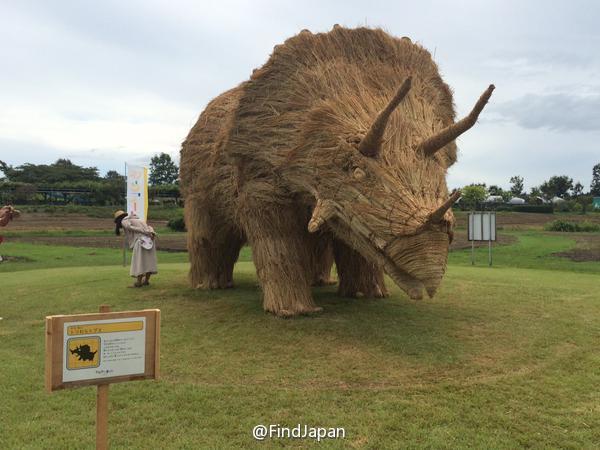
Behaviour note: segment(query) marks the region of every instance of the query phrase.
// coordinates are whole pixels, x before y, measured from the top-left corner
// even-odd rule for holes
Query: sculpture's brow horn
[[[421,152],[426,156],[433,156],[439,150],[469,129],[476,123],[479,115],[489,100],[495,87],[494,85],[490,85],[486,91],[481,96],[468,116],[430,137],[418,145],[416,150]]]
[[[318,199],[314,209],[310,220],[308,226],[308,231],[312,233],[316,232],[323,224],[333,216],[335,212],[335,208],[333,202],[328,200],[324,200]]]
[[[408,77],[401,86],[394,97],[382,112],[378,116],[361,142],[358,147],[359,151],[365,156],[374,157],[379,153],[385,129],[389,118],[392,113],[404,98],[410,89],[411,85],[411,77]]]
[[[428,222],[431,223],[438,223],[442,221],[447,210],[451,208],[453,204],[457,201],[461,194],[461,192],[457,190],[437,209],[429,215]]]

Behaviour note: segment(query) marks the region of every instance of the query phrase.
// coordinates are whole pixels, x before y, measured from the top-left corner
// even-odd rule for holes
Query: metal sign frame
[[[475,241],[481,242],[488,241],[488,263],[490,267],[492,264],[492,241],[497,241],[497,228],[496,215],[495,211],[473,211],[468,214],[467,229],[467,238],[471,243],[471,261],[473,266],[475,264],[474,253],[474,245]]]

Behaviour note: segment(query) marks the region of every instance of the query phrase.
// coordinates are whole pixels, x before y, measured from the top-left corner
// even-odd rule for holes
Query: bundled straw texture
[[[338,270],[340,295],[379,297],[387,295],[383,274],[385,270],[411,298],[421,298],[424,289],[432,297],[443,276],[454,221],[445,180],[446,169],[456,161],[455,137],[473,124],[469,122],[458,131],[452,128],[455,117],[450,89],[442,80],[429,52],[405,38],[397,39],[378,29],[334,27],[329,33],[313,34],[305,30],[277,47],[266,64],[252,73],[251,79],[211,101],[184,142],[181,153],[181,181],[184,194],[192,284],[205,289],[232,287],[232,270],[242,244],[250,243],[267,311],[284,316],[320,311],[312,299],[310,285],[331,283],[329,275],[334,259]],[[474,113],[474,122],[482,107]]]

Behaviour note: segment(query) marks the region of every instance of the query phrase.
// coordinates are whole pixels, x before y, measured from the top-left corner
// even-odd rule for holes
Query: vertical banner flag
[[[141,166],[137,166],[127,165],[127,213],[136,215],[141,219],[145,221],[147,220],[148,201],[148,168]]]

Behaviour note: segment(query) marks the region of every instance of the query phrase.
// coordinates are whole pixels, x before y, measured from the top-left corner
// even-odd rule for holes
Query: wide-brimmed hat
[[[121,210],[117,210],[116,212],[115,210],[113,217],[114,215],[114,219],[116,219],[120,216],[127,213],[124,212],[126,211]]]

